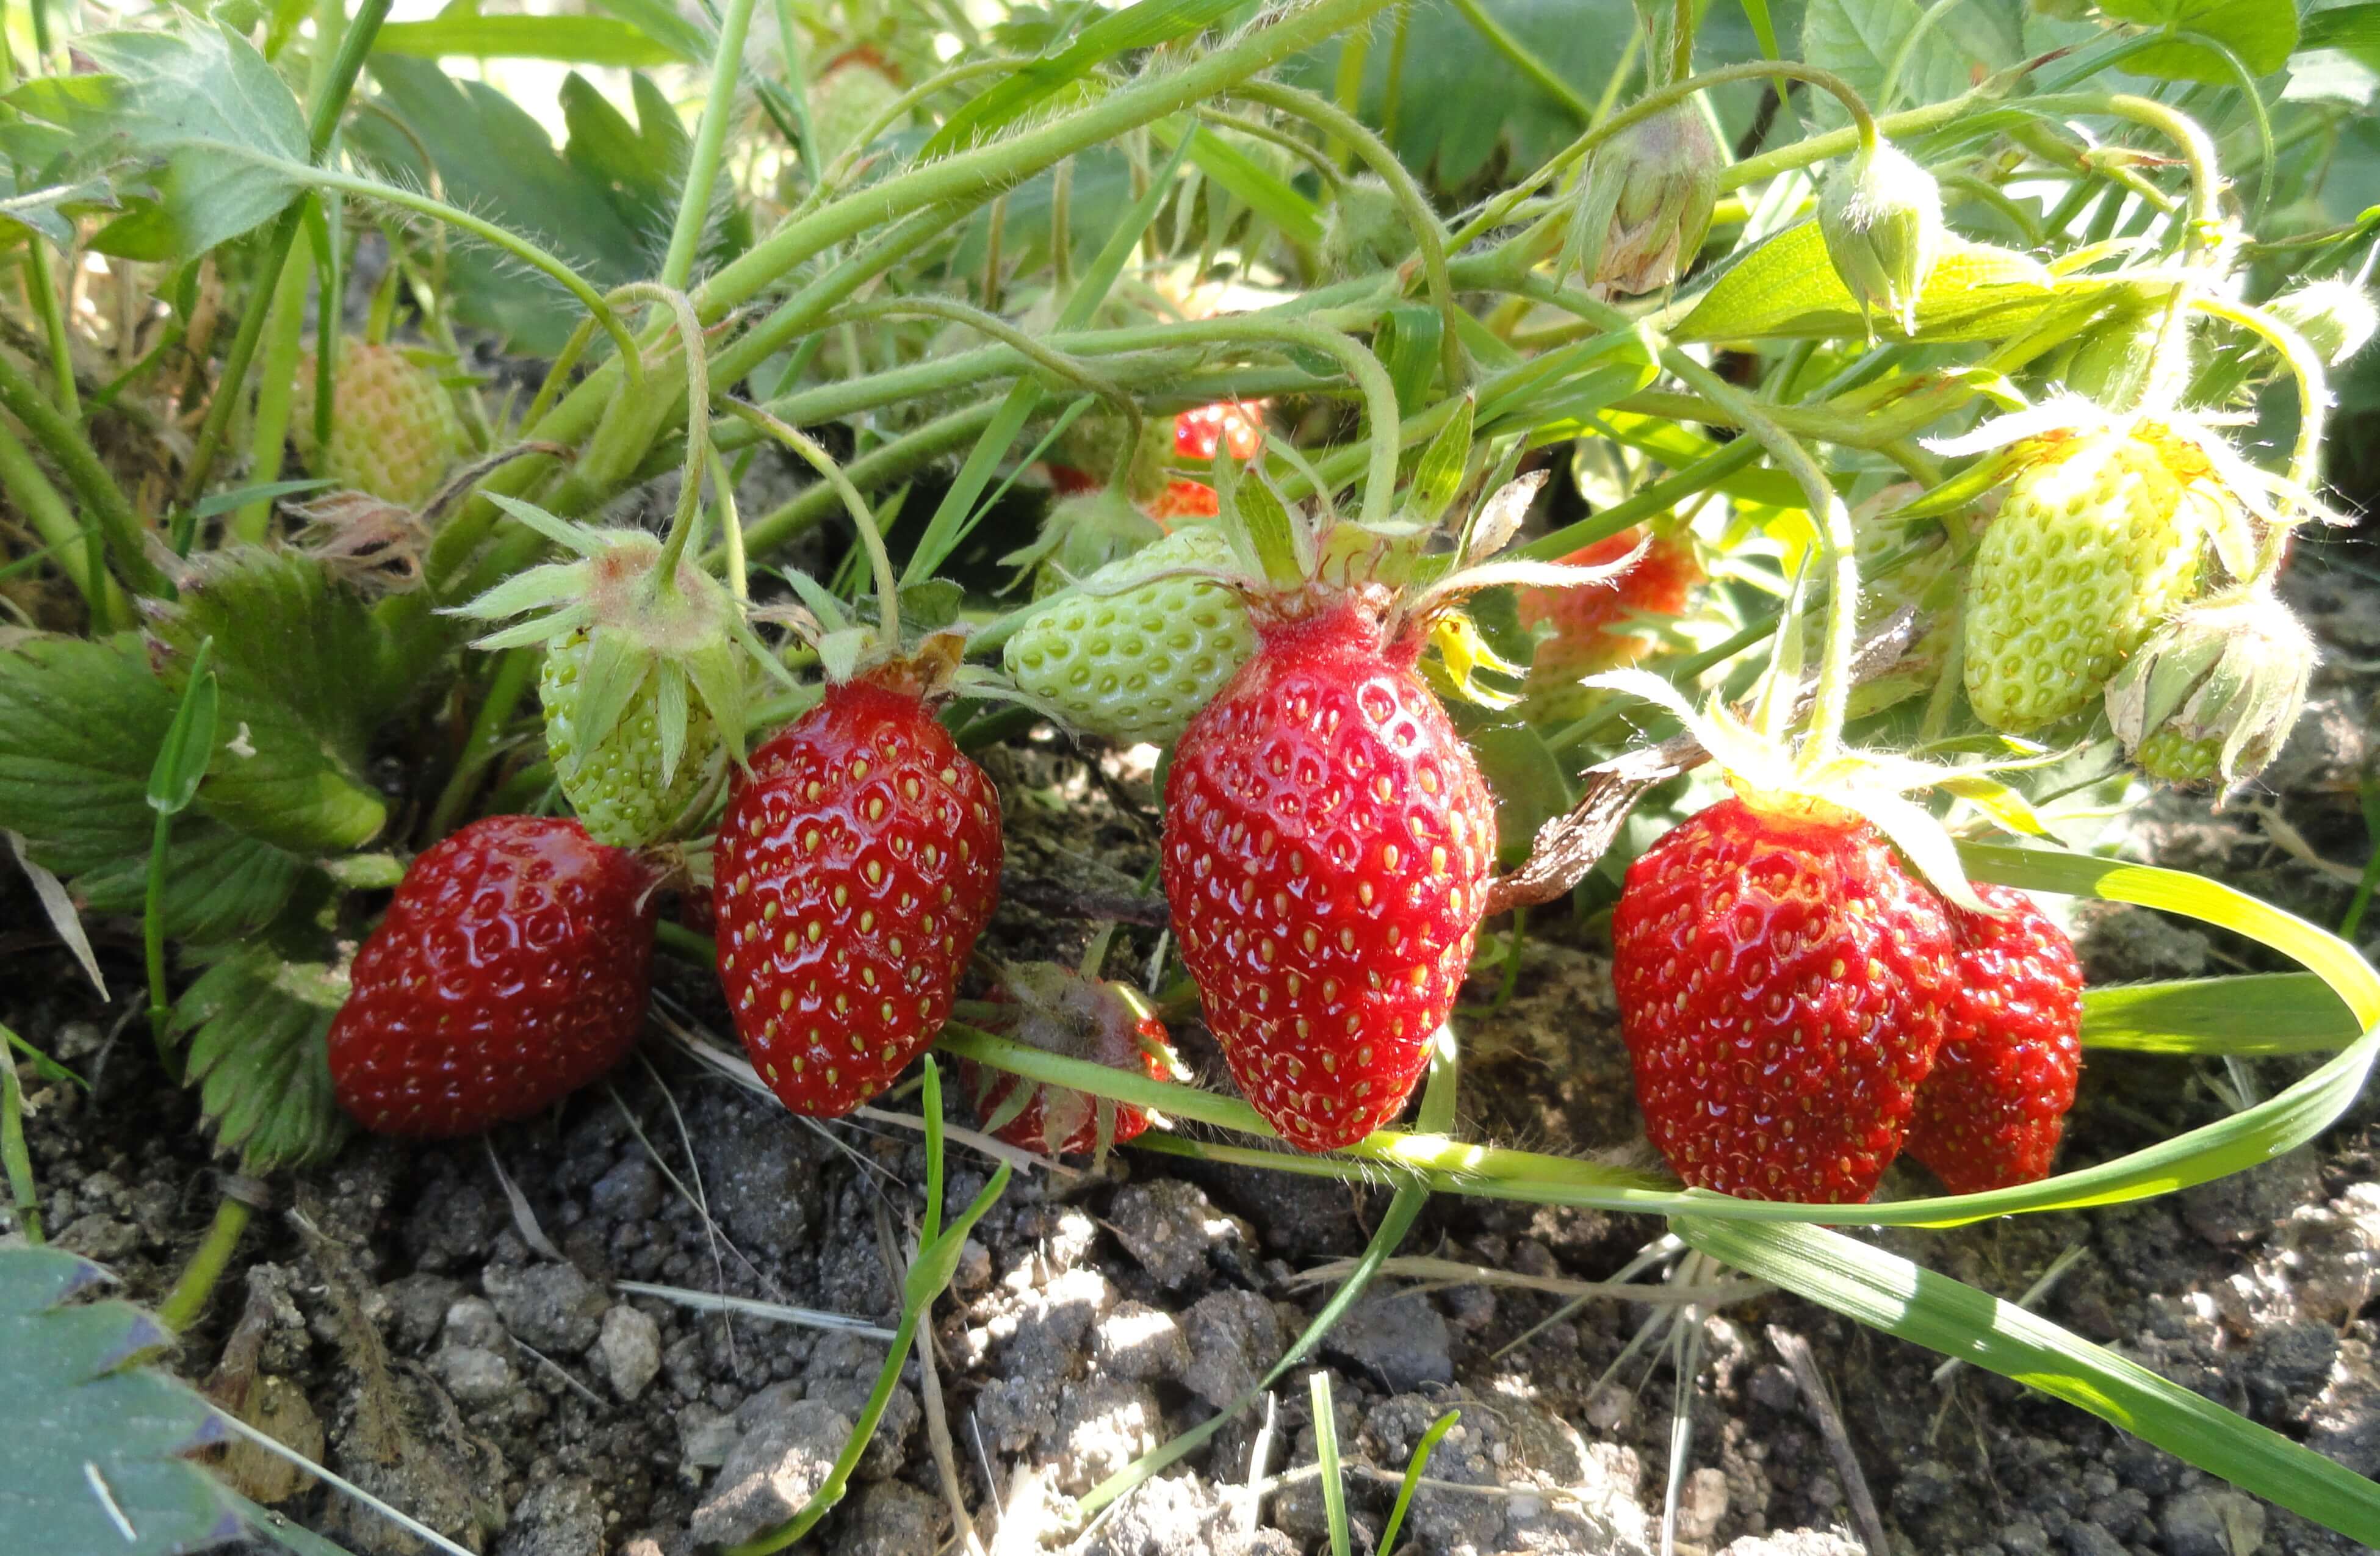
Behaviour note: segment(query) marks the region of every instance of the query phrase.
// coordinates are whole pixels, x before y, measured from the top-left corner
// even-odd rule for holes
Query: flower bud
[[[1899,321],[1904,333],[1915,332],[1917,298],[1937,259],[1944,234],[1939,188],[1933,176],[1888,142],[1880,141],[1856,153],[1849,168],[1829,178],[1820,196],[1818,219],[1825,244],[1835,269],[1865,316],[1877,308]]]
[[[2267,310],[2297,331],[2311,345],[2327,366],[2338,367],[2351,359],[2380,331],[2380,309],[2369,293],[2350,280],[2335,277],[2316,281],[2273,298],[2266,305]]]
[[[1640,295],[1670,286],[1694,261],[1708,229],[1726,159],[1699,110],[1682,102],[1626,128],[1596,150],[1574,208],[1565,257],[1598,295]]]
[[[1399,264],[1416,245],[1397,194],[1378,176],[1363,175],[1342,183],[1325,218],[1319,250],[1324,268],[1337,276],[1363,274]]]
[[[2210,600],[2181,612],[2156,631],[2108,686],[2105,698],[2112,726],[2143,773],[2173,783],[2238,782],[2262,772],[2286,741],[2302,708],[2317,651],[2306,629],[2266,587],[2253,587]]]

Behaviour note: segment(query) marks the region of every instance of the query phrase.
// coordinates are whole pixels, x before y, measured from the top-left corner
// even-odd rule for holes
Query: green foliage
[[[378,834],[386,820],[386,803],[363,771],[369,740],[407,696],[386,630],[356,592],[334,581],[320,565],[292,553],[240,549],[213,554],[159,624],[159,634],[176,655],[166,665],[167,685],[176,685],[199,640],[212,637],[222,683],[221,726],[239,745],[221,750],[200,791],[210,811],[241,831],[296,853],[313,854],[357,848]]]
[[[96,63],[102,74],[33,79],[10,95],[19,109],[71,131],[95,161],[127,158],[152,177],[159,207],[179,252],[195,255],[252,230],[278,215],[301,189],[285,164],[310,162],[306,122],[296,96],[246,39],[224,27],[193,27],[182,30],[99,33],[78,39],[76,46]]]
[[[200,1088],[202,1113],[222,1149],[239,1152],[244,1171],[259,1173],[325,1161],[346,1138],[351,1126],[335,1100],[327,1064],[326,1036],[347,991],[346,976],[325,961],[290,959],[280,943],[262,942],[240,946],[205,970],[174,1005],[171,1032],[188,1044],[188,1076]]]
[[[2178,41],[2156,44],[2127,58],[2126,68],[2161,78],[2229,84],[2236,82],[2240,72],[2222,55],[2221,49],[2234,54],[2252,76],[2265,76],[2282,67],[2300,40],[2296,6],[2260,0],[2099,0],[2105,15],[2141,25]]]
[[[1754,249],[1708,288],[1672,336],[1692,342],[1749,337],[1860,338],[1868,332],[1858,305],[1829,260],[1817,222],[1799,223]],[[1938,342],[1999,338],[2036,318],[2059,300],[2059,285],[2039,262],[2022,253],[1951,238],[1917,296],[1915,338]],[[1876,316],[1879,330],[1894,329],[1888,318]]]
[[[140,914],[145,890],[148,848],[156,816],[147,801],[150,772],[179,703],[176,691],[151,673],[144,648],[130,637],[97,641],[36,637],[0,652],[0,827],[23,835],[35,860],[70,881],[87,910],[100,915]],[[262,840],[228,829],[201,804],[176,819],[169,836],[164,909],[168,934],[199,942],[221,941],[260,928],[282,911],[309,869],[303,859]]]
[[[119,1300],[75,1301],[107,1278],[98,1267],[70,1253],[46,1248],[0,1248],[0,1383],[8,1397],[12,1429],[0,1436],[0,1484],[6,1487],[8,1534],[25,1549],[50,1551],[120,1551],[129,1556],[165,1556],[236,1538],[246,1524],[243,1502],[185,1455],[226,1435],[200,1394],[147,1364],[173,1342],[156,1319]]]

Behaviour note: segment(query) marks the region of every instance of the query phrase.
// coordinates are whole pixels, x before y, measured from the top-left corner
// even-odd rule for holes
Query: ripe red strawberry
[[[577,821],[507,816],[485,819],[462,829],[418,857],[354,964],[351,991],[328,1033],[328,1062],[339,1102],[368,1129],[425,1138],[466,1135],[534,1113],[611,1069],[633,1047],[645,1015],[653,946],[652,876],[628,851],[594,843]]]
[[[1167,1079],[1168,1032],[1145,1000],[1125,984],[1093,980],[1054,963],[1027,963],[1009,968],[994,998],[1017,1006],[1018,1017],[1004,1034],[1045,1052],[1145,1073],[1152,1079]],[[1141,1136],[1151,1122],[1145,1110],[965,1062],[961,1064],[962,1082],[984,1127],[1012,1145],[1048,1155],[1099,1153]]]
[[[1630,867],[1613,920],[1615,989],[1649,1137],[1686,1184],[1747,1197],[1815,1203],[1864,1201],[1901,1146],[1919,1087],[1936,1060],[1955,984],[1951,924],[1940,899],[1905,869],[1873,825],[1831,808],[1782,799],[1759,805],[1730,797],[1674,828]]]
[[[1449,1013],[1468,965],[1496,844],[1493,805],[1474,758],[1415,670],[1423,633],[1388,641],[1373,606],[1350,595],[1310,614],[1260,625],[1261,650],[1190,724],[1176,748],[1167,784],[1162,877],[1184,956],[1236,1081],[1258,1112],[1294,1146],[1315,1151],[1351,1144],[1398,1114],[1424,1068],[1429,1041]]]
[[[1224,449],[1232,459],[1244,462],[1258,456],[1264,449],[1265,436],[1261,407],[1258,403],[1226,400],[1181,412],[1174,419],[1174,446],[1178,456],[1201,464],[1210,464],[1219,447]]]
[[[1184,479],[1174,479],[1169,481],[1164,492],[1145,506],[1148,517],[1169,528],[1179,521],[1215,517],[1220,514],[1220,498],[1213,488],[1202,482]]]
[[[1529,588],[1517,590],[1517,609],[1524,627],[1549,626],[1552,632],[1538,644],[1528,679],[1532,692],[1569,687],[1583,677],[1633,663],[1650,650],[1652,640],[1631,629],[1646,617],[1674,618],[1684,613],[1692,590],[1705,577],[1690,538],[1666,534],[1656,537],[1634,565],[1608,587],[1560,589]],[[1573,566],[1603,566],[1621,561],[1642,542],[1642,530],[1633,527],[1574,552],[1563,560]]]
[[[1989,906],[2008,911],[2005,918],[1950,909],[1958,950],[1943,1041],[1933,1070],[1919,1088],[1906,1149],[1958,1195],[2034,1182],[2046,1176],[2078,1085],[2082,974],[2070,938],[2023,893],[1980,882],[1975,889]]]
[[[865,676],[831,685],[820,703],[757,751],[721,822],[712,857],[719,973],[741,1037],[759,1074],[793,1112],[824,1117],[842,1115],[882,1091],[943,1026],[958,978],[995,906],[1002,850],[998,798],[990,783],[898,676]]]

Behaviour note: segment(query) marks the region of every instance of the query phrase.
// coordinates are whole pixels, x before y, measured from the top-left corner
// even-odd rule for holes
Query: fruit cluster
[[[1160,873],[1182,956],[1234,1081],[1281,1137],[1306,1151],[1348,1147],[1401,1114],[1467,973],[1499,854],[1495,797],[1422,667],[1431,644],[1481,641],[1454,608],[1474,589],[1512,583],[1534,661],[1515,674],[1530,717],[1569,716],[1689,631],[1706,577],[1694,531],[1674,518],[1609,536],[1548,567],[1430,553],[1431,497],[1392,529],[1292,521],[1269,536],[1240,516],[1232,464],[1262,456],[1261,409],[1229,404],[1184,414],[1164,428],[1176,458],[1215,469],[1221,490],[1179,478],[1096,426],[1065,449],[1047,539],[1017,560],[1040,572],[1044,599],[1019,615],[1002,648],[1008,684],[1087,735],[1169,747]],[[548,754],[578,821],[492,818],[422,854],[361,955],[331,1048],[341,1100],[374,1129],[450,1135],[535,1112],[615,1061],[634,1039],[647,991],[657,856],[712,818],[708,907],[723,997],[759,1077],[795,1112],[838,1117],[882,1092],[942,1030],[998,899],[1002,854],[1000,795],[933,713],[962,679],[958,636],[844,626],[834,601],[804,587],[830,680],[810,711],[745,754],[746,660],[767,657],[718,585],[650,536],[536,520],[577,558],[530,572],[467,609],[484,619],[545,612],[481,642],[543,646]],[[2063,934],[2025,897],[1922,871],[1864,812],[1811,785],[1765,784],[1720,752],[1738,791],[1666,834],[1631,866],[1612,919],[1615,987],[1649,1138],[1688,1185],[1753,1197],[1863,1201],[1904,1149],[1961,1194],[2045,1176],[2079,1077],[2080,966]],[[1864,707],[1938,687],[1964,647],[1961,686],[1979,719],[2013,732],[2071,718],[2104,692],[2142,766],[2202,777],[2263,760],[2295,707],[2268,691],[2273,603],[2220,601],[2184,611],[2226,490],[2161,431],[2029,434],[2004,458],[1998,511],[1972,499],[1937,532],[1922,492],[1892,488],[1855,516],[1860,561],[1880,576],[1864,617],[1906,603],[1928,619],[1913,650]],[[1042,963],[998,968],[991,1026],[1040,1051],[1162,1079],[1170,1061],[1163,1027],[1131,991]],[[988,1128],[1035,1150],[1102,1151],[1148,1127],[1146,1110],[970,1065],[964,1085]],[[1483,506],[1525,507],[1528,481]],[[1102,486],[1076,459],[1127,473]]]

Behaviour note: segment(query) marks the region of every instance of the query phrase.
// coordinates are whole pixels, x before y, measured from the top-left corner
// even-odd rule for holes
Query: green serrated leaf
[[[186,991],[174,1008],[171,1031],[189,1042],[188,1077],[200,1088],[201,1111],[222,1148],[240,1151],[247,1172],[262,1173],[323,1160],[344,1142],[350,1125],[336,1101],[327,1064],[328,1029],[346,994],[347,978],[326,962],[285,961],[278,947],[261,943],[243,946],[209,968]]]
[[[9,97],[22,111],[60,125],[93,147],[118,146],[156,168],[155,186],[178,249],[194,255],[246,233],[278,215],[301,190],[286,171],[257,161],[257,155],[301,165],[312,160],[304,115],[295,94],[246,39],[221,26],[194,25],[179,30],[100,32],[79,37],[75,46],[97,66],[100,75],[31,80]]]
[[[35,860],[70,881],[86,912],[99,916],[141,913],[154,813],[147,802],[152,766],[175,716],[178,699],[150,669],[139,641],[128,636],[97,642],[58,638],[28,638],[0,655],[0,827],[21,835]],[[261,928],[280,913],[309,868],[305,861],[275,846],[236,833],[204,814],[204,801],[176,818],[169,836],[164,918],[168,934],[208,942]]]
[[[1767,338],[1865,338],[1868,325],[1828,257],[1816,222],[1804,222],[1779,233],[1726,272],[1705,294],[1670,336],[1681,342]],[[2049,271],[2028,256],[1986,245],[1967,243],[1950,237],[1917,299],[1918,340],[1949,341],[1998,338],[2058,302],[2060,291]]]
[[[0,1486],[12,1548],[48,1552],[118,1551],[125,1556],[166,1556],[237,1538],[245,1523],[237,1499],[185,1454],[225,1435],[209,1404],[193,1390],[144,1363],[170,1344],[172,1337],[152,1317],[119,1300],[74,1301],[106,1278],[97,1265],[55,1247],[0,1248],[0,1392],[8,1401],[11,1429],[0,1435]]]
[[[2300,41],[2297,6],[2265,0],[2101,0],[2100,10],[2107,16],[2168,32],[2199,34],[2228,47],[2255,76],[2264,76],[2282,68]],[[2218,53],[2198,43],[2178,40],[2153,45],[2125,57],[2124,69],[2143,75],[2233,86],[2239,78]]]
[[[221,684],[220,749],[200,794],[217,818],[264,841],[301,853],[344,852],[370,841],[385,821],[385,802],[363,772],[367,743],[379,725],[400,705],[408,688],[399,680],[388,635],[360,595],[332,578],[319,563],[294,553],[241,548],[211,555],[159,625],[159,634],[176,655],[167,666],[167,682],[179,687],[198,641],[212,636]]]

